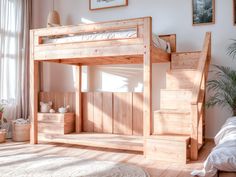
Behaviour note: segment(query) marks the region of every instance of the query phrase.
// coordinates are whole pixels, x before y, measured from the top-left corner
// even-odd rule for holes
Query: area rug
[[[83,160],[71,157],[46,156],[41,157],[34,154],[21,154],[23,155],[5,156],[0,156],[0,176],[3,177],[149,177],[148,173],[144,170],[136,166],[128,164],[105,161]]]

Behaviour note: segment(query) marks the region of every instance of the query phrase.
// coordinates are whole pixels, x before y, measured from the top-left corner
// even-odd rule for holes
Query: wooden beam
[[[35,41],[34,35],[34,31],[30,31],[30,112],[31,124],[30,139],[30,143],[33,144],[37,144],[38,142],[38,124],[37,119],[38,107],[38,103],[39,85],[39,63],[38,61],[34,61],[34,39]]]
[[[204,90],[206,79],[205,74],[208,75],[206,72],[209,68],[209,64],[211,59],[211,34],[210,32],[206,33],[206,34],[203,49],[201,53],[200,58],[198,63],[197,72],[194,82],[194,85],[192,91],[191,110],[191,131],[192,129],[191,136],[191,160],[197,160],[198,158],[198,141],[200,141],[202,137],[198,137],[199,133],[199,120],[201,125],[202,123],[202,118],[199,116],[204,116],[200,114],[205,114],[203,110],[199,115],[198,105],[200,101],[201,91]]]
[[[210,56],[211,50],[211,33],[209,32],[207,33],[206,34],[203,49],[201,53],[197,70],[198,71],[195,78],[194,83],[193,89],[192,104],[197,104],[199,95],[200,95],[201,85],[201,84],[203,77],[204,72],[206,67],[210,67],[206,65],[208,64],[207,59],[208,61]]]
[[[198,158],[198,116],[199,118],[198,113],[198,105],[192,105],[191,108],[191,120],[192,118],[191,123],[191,150],[190,154],[191,160],[197,160]]]
[[[151,17],[149,18],[145,18],[144,21],[144,66],[143,64],[144,70],[144,77],[143,75],[144,83],[144,93],[143,112],[143,121],[144,129],[143,127],[145,137],[149,137],[151,135],[151,131],[152,107],[152,57],[151,53],[152,47],[151,49],[152,37],[152,19]]]
[[[82,103],[82,96],[81,92],[82,82],[82,67],[80,66],[76,66],[76,97],[75,101],[76,103],[75,110],[75,114],[76,118],[75,121],[76,127],[75,125],[76,129],[76,133],[78,133],[82,132],[82,107],[81,109]]]

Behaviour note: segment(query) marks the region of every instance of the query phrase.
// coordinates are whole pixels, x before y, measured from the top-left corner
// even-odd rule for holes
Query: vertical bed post
[[[39,62],[34,60],[34,33],[32,30],[30,33],[30,113],[31,123],[30,142],[32,144],[37,144],[38,142],[38,122],[37,118],[38,108],[38,102],[39,84]]]
[[[76,109],[75,107],[76,113],[75,111],[76,118],[75,122],[76,126],[76,133],[78,133],[82,132],[82,113],[81,104],[82,104],[81,102],[82,98],[81,89],[82,85],[81,87],[82,81],[82,66],[76,66]]]
[[[152,18],[150,17],[146,17],[148,18],[144,18],[144,56],[143,60],[144,64],[143,63],[144,75],[143,77],[144,81],[144,93],[143,112],[143,123],[144,137],[146,138],[150,136],[151,135],[151,131],[152,107],[152,62],[151,49],[152,43],[151,45],[152,39]],[[144,148],[144,152],[145,154],[145,150]]]

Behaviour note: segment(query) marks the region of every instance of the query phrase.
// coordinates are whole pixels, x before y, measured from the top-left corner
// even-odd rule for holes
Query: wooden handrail
[[[201,89],[203,84],[205,88],[205,85],[206,77],[203,77],[207,75],[205,75],[208,71],[209,64],[211,57],[211,33],[209,32],[207,33],[206,34],[203,49],[200,55],[199,64],[198,62],[197,72],[192,92],[191,109],[191,160],[197,160],[198,158],[198,141],[199,139],[198,134],[199,118],[200,120],[199,113],[199,104],[198,106],[199,101],[203,101],[204,100],[199,100],[201,93]]]
[[[201,89],[201,85],[203,78],[205,69],[207,62],[208,59],[210,59],[211,47],[211,33],[209,32],[207,32],[205,38],[203,49],[201,53],[199,62],[197,70],[198,71],[196,75],[192,92],[192,98],[191,103],[192,105],[196,105],[198,103],[198,99],[200,94]]]

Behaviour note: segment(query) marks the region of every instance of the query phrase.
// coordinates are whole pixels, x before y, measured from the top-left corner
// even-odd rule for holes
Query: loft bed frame
[[[55,136],[48,135],[43,138],[51,142],[62,143],[68,143],[89,146],[139,151],[144,151],[144,140],[152,134],[152,63],[170,62],[171,58],[171,54],[160,48],[156,48],[152,42],[152,17],[145,17],[135,19],[123,20],[73,26],[66,26],[31,30],[31,54],[30,76],[31,114],[31,144],[37,144],[39,139],[38,126],[38,114],[40,95],[40,89],[39,81],[40,71],[39,64],[42,62],[50,62],[74,65],[76,66],[76,89],[74,97],[75,101],[75,133],[67,135]],[[82,80],[81,69],[82,66],[97,65],[107,65],[109,64],[143,64],[143,78],[144,88],[142,93],[83,93],[81,89]],[[125,124],[128,123],[120,116],[114,113],[125,110],[126,114],[124,117],[141,117],[134,122],[129,122],[128,128],[123,126],[114,127],[114,120],[112,124],[113,130],[100,131],[95,128],[89,129],[85,121],[86,117],[90,112],[86,102],[93,100],[94,105],[96,100],[105,100],[113,104],[111,116],[117,117],[115,121],[120,121]],[[111,31],[133,29],[137,30],[137,36],[132,38],[115,39],[65,43],[56,44],[52,43],[44,44],[43,41],[44,37],[54,38],[65,35],[104,32]],[[176,51],[176,35],[160,35],[159,37],[170,43],[172,53]],[[102,106],[101,110],[96,109],[101,115],[105,108],[102,103],[98,101],[98,105]],[[124,100],[132,105],[127,111],[127,106],[119,100]],[[134,127],[138,127],[137,133],[135,133]],[[108,124],[107,127],[112,126]],[[139,108],[135,113],[138,106]]]

